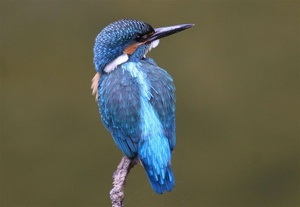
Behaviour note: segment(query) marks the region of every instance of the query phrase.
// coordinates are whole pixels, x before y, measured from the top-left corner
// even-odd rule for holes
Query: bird
[[[92,80],[92,92],[96,97],[102,121],[105,127],[111,134],[114,141],[117,146],[127,157],[133,161],[139,161],[144,168],[149,181],[153,189],[157,194],[161,194],[165,191],[171,192],[174,187],[175,183],[174,174],[172,170],[171,162],[172,152],[176,146],[175,103],[175,87],[172,78],[167,71],[158,66],[154,60],[146,55],[148,52],[159,44],[160,39],[192,27],[195,24],[180,24],[172,26],[153,28],[150,24],[140,21],[132,19],[121,19],[110,24],[100,31],[95,40],[93,61],[95,66],[96,74]]]

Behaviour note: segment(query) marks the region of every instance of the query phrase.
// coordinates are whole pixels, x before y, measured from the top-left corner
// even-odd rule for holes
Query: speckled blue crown
[[[123,53],[124,48],[135,43],[137,38],[142,35],[147,33],[154,32],[154,29],[148,24],[141,21],[128,19],[123,19],[112,23],[107,26],[97,35],[94,48],[94,62],[96,71],[102,73],[103,69],[104,69],[105,65],[112,61]]]

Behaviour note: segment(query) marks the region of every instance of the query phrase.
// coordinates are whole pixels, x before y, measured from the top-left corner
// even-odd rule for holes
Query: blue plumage
[[[149,24],[134,20],[121,20],[111,24],[101,31],[97,37],[94,49],[94,61],[96,70],[101,76],[97,84],[98,90],[98,104],[102,120],[105,126],[111,133],[114,141],[128,158],[141,160],[153,189],[160,194],[165,191],[170,191],[174,188],[175,180],[171,166],[171,152],[174,148],[176,144],[175,125],[175,88],[172,77],[155,63],[153,59],[146,57],[146,53],[153,47],[157,46],[158,39],[190,27],[190,24],[154,29]]]

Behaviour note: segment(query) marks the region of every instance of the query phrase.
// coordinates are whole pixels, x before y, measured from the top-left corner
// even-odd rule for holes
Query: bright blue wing
[[[139,95],[140,97],[139,89],[136,82],[131,78],[129,74],[125,73],[125,75],[121,69],[116,69],[108,75],[104,74],[100,77],[98,102],[102,119],[105,126],[111,133],[116,144],[123,152],[127,157],[132,158],[136,156],[137,152],[137,146],[139,139],[140,135],[139,124],[139,114],[140,102]]]

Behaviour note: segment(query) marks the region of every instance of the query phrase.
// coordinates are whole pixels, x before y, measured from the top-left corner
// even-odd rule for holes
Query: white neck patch
[[[150,51],[153,47],[154,48],[158,46],[160,42],[158,38],[157,40],[153,41],[150,45]]]
[[[127,54],[123,54],[121,55],[105,66],[104,70],[106,73],[110,73],[112,71],[119,65],[121,65],[121,64],[126,62],[129,58]]]
[[[156,40],[152,42],[151,43],[149,46],[148,50],[145,52],[144,57],[145,59],[147,54],[147,53],[151,51],[151,49],[152,49],[158,46],[159,44],[159,39]]]

